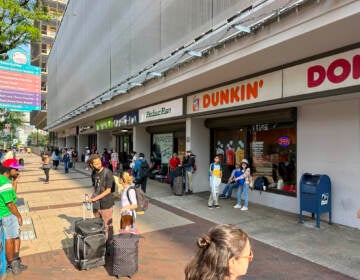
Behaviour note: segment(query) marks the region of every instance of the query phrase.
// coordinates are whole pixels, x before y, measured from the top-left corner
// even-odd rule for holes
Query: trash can
[[[300,209],[299,222],[302,223],[302,211],[306,211],[316,215],[316,225],[319,229],[320,225],[320,214],[328,212],[329,214],[329,224],[332,224],[331,219],[332,215],[331,210],[331,182],[329,176],[324,175],[304,173],[301,178],[300,183]]]

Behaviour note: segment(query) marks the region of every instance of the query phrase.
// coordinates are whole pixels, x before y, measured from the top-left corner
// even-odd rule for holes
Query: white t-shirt
[[[121,193],[121,208],[122,208],[131,204],[133,205],[133,204],[137,204],[136,193],[134,189],[127,190],[132,186],[135,186],[133,185],[132,185],[127,188],[123,189],[123,190]],[[135,217],[136,217],[136,213],[135,211],[127,210],[121,214],[124,215],[131,215]],[[130,202],[128,198],[127,193],[129,190],[129,197],[131,201],[131,203]]]

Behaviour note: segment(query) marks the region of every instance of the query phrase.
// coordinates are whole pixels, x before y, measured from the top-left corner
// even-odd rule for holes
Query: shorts
[[[6,240],[7,239],[12,239],[19,238],[20,230],[20,228],[17,217],[14,215],[12,214],[1,218],[3,219],[2,220],[2,224],[4,231]]]

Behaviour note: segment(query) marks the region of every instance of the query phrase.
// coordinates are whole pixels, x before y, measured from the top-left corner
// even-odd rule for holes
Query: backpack
[[[266,188],[269,184],[269,182],[267,178],[263,176],[259,176],[261,177],[257,177],[254,182],[254,189],[257,190],[263,191],[264,190],[264,186],[266,186]]]
[[[148,209],[149,205],[149,200],[146,196],[142,189],[141,189],[140,185],[136,185],[134,186],[130,186],[127,190],[127,197],[131,205],[132,203],[129,196],[129,191],[130,189],[134,189],[136,194],[137,206],[138,207],[134,210],[137,212],[141,211],[145,211]]]
[[[146,160],[142,161],[140,166],[139,175],[140,179],[142,180],[148,177],[149,175],[150,168],[147,162],[145,161]]]

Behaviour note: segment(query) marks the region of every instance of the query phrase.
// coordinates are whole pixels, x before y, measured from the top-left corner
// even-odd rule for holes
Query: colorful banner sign
[[[96,126],[96,130],[98,131],[101,130],[112,129],[114,127],[113,124],[113,117],[109,117],[109,118],[98,120],[95,122]]]
[[[41,72],[40,67],[30,65],[30,59],[29,54],[19,47],[8,52],[9,60],[0,61],[0,107],[6,108],[13,111],[24,111],[41,110]]]
[[[192,114],[217,110],[234,107],[281,98],[282,94],[282,71],[277,71],[272,73],[246,80],[198,93],[187,97],[187,113]]]

